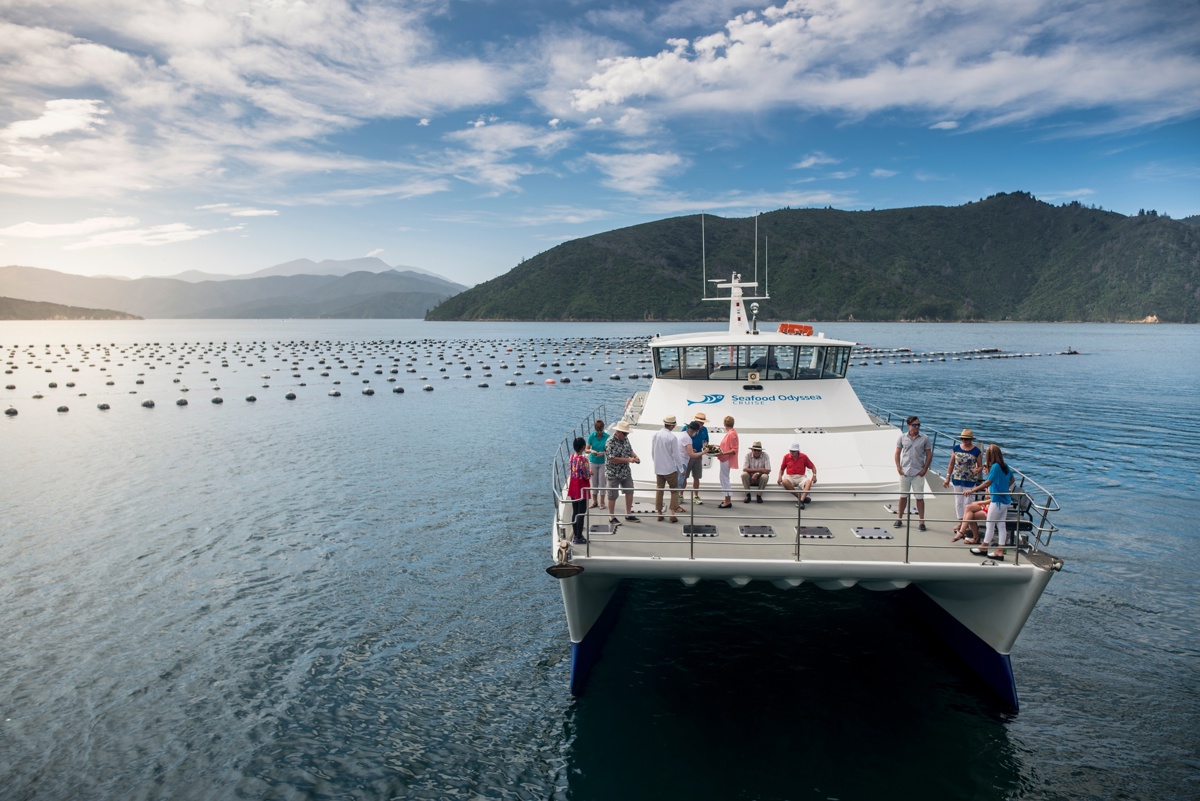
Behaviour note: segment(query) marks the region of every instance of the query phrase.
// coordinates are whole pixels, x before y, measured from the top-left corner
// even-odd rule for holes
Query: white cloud
[[[819,165],[840,163],[840,159],[834,158],[820,151],[815,151],[804,157],[799,161],[791,166],[796,169],[806,169]]]
[[[158,246],[189,241],[219,233],[241,231],[243,226],[237,226],[219,229],[197,229],[182,223],[173,223],[143,228],[99,233],[91,236],[85,241],[65,246],[63,250],[78,250],[130,245],[139,246]]]
[[[217,212],[236,217],[253,217],[278,216],[278,210],[253,208],[240,206],[228,203],[219,203],[198,206],[196,210]]]
[[[726,192],[703,196],[662,195],[650,198],[641,205],[643,212],[657,215],[688,214],[702,212],[719,213],[738,216],[749,216],[765,209],[817,207],[831,206],[840,207],[852,206],[857,202],[851,193],[816,190],[806,192],[794,191],[772,192]]]
[[[606,219],[611,216],[611,212],[602,209],[592,208],[582,208],[567,206],[552,206],[534,213],[518,215],[517,223],[524,226],[539,226],[555,224],[584,224]]]
[[[6,76],[0,84],[0,108],[15,116],[0,131],[0,142],[54,140],[55,147],[4,153],[0,193],[59,198],[107,196],[159,188],[189,188],[199,182],[234,186],[259,183],[273,150],[328,146],[322,139],[354,130],[365,120],[411,116],[427,126],[431,113],[504,102],[523,77],[507,64],[440,54],[426,23],[424,5],[328,2],[292,3],[227,0],[217,3],[167,3],[138,0],[62,0],[53,4],[7,3],[0,27],[0,59]],[[315,161],[292,165],[317,168]]]
[[[1088,188],[1077,188],[1079,189],[1059,190],[1035,193],[1038,198],[1049,203],[1059,202],[1070,199],[1075,200],[1088,197],[1095,194],[1095,190]]]
[[[366,256],[368,258],[378,257],[384,252],[384,248],[376,248],[367,253]]]
[[[0,140],[15,141],[22,139],[42,139],[73,131],[94,131],[97,125],[104,124],[103,116],[110,112],[103,107],[102,101],[90,99],[60,99],[47,101],[42,115],[36,119],[13,122],[0,131]]]
[[[574,108],[584,114],[637,107],[668,115],[722,114],[783,108],[835,114],[853,118],[895,108],[948,113],[946,120],[970,118],[973,125],[1001,124],[1082,109],[1103,111],[1111,126],[1129,128],[1189,117],[1200,111],[1200,61],[1193,47],[1200,11],[1175,4],[1162,8],[1135,0],[1076,4],[1065,8],[1053,0],[1024,0],[1015,4],[972,2],[968,5],[889,0],[791,0],[727,18],[723,29],[689,39],[669,39],[665,48],[648,55],[608,56],[572,93]]]
[[[451,187],[451,181],[441,178],[419,178],[410,181],[351,187],[329,190],[297,198],[301,202],[316,205],[360,204],[382,199],[409,199],[448,191]]]
[[[631,194],[643,194],[657,189],[665,176],[679,172],[686,165],[685,160],[676,153],[592,154],[587,157],[606,177],[603,182],[607,186]]]
[[[870,176],[873,178],[888,178],[893,177],[899,173],[893,170],[889,170],[884,168],[877,168],[871,171]]]
[[[930,130],[952,130],[959,127],[959,122],[955,121],[940,121],[930,126]]]
[[[0,235],[17,238],[31,238],[35,239],[91,235],[98,232],[131,227],[137,225],[139,221],[136,217],[94,217],[70,223],[47,224],[30,222],[23,222],[0,229]]]

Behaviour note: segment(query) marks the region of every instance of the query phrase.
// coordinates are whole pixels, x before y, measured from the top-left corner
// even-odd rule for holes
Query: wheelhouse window
[[[825,347],[823,378],[840,378],[844,377],[848,369],[850,349],[845,347]]]
[[[681,378],[679,348],[654,348],[654,354],[656,377]]]
[[[665,347],[653,349],[656,375],[661,378],[677,378],[699,380],[714,380],[765,381],[843,378],[848,367],[850,348],[841,346],[726,345],[716,346]]]

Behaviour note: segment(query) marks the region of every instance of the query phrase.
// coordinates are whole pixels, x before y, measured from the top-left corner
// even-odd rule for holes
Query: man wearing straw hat
[[[763,497],[761,493],[766,487],[769,482],[771,471],[770,457],[763,450],[761,442],[755,441],[751,446],[741,477],[742,482],[746,492],[744,503],[751,503],[751,486],[755,487],[758,491],[757,496],[757,503],[763,503]]]
[[[680,487],[686,498],[686,480],[689,475],[693,478],[693,502],[697,504],[703,504],[698,491],[703,470],[703,456],[706,448],[709,444],[709,433],[707,429],[707,418],[704,412],[697,412],[688,426],[688,430],[691,436],[692,444],[696,457],[690,460],[685,473],[681,478]]]
[[[608,508],[611,524],[615,525],[620,522],[615,515],[615,506],[619,490],[623,489],[625,493],[626,521],[638,523],[638,518],[632,514],[633,484],[630,463],[640,463],[640,459],[633,450],[628,438],[630,427],[626,421],[620,420],[613,428],[614,435],[610,438],[606,447],[606,461],[605,466],[608,491]]]

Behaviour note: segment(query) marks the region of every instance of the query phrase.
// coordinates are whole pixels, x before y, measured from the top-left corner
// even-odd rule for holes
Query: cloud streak
[[[1197,32],[1197,10],[1179,3],[1156,8],[1131,0],[1076,4],[1064,10],[1052,0],[1028,0],[1014,5],[979,2],[956,4],[897,2],[890,0],[793,0],[731,17],[721,30],[688,39],[670,39],[668,47],[650,55],[607,57],[573,94],[573,106],[581,116],[638,106],[663,115],[792,109],[854,118],[895,109],[941,112],[971,118],[976,127],[1032,119],[1069,109],[1100,109],[1108,112],[1110,127],[1137,127],[1195,114],[1200,107],[1200,65],[1184,31]]]

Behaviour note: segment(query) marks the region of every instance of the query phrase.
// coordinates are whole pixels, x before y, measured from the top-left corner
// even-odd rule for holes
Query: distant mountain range
[[[213,280],[236,280],[276,276],[309,275],[326,275],[343,276],[357,271],[378,273],[394,270],[401,272],[409,272],[449,281],[443,277],[418,268],[398,265],[393,268],[377,257],[363,257],[349,260],[336,260],[328,259],[316,262],[306,258],[298,259],[269,267],[249,274],[239,275],[211,273],[193,270],[165,277],[192,282],[199,282]]]
[[[1200,315],[1200,229],[1197,218],[1176,221],[1151,211],[1129,216],[1072,203],[1056,207],[1018,191],[955,207],[925,207],[855,212],[830,209],[785,209],[763,214],[758,220],[758,278],[764,284],[769,260],[770,299],[761,302],[763,320],[831,321],[956,320],[1121,321],[1197,322]],[[563,243],[526,261],[509,272],[445,300],[427,314],[429,320],[707,320],[724,318],[729,307],[703,301],[701,217],[687,216],[638,225]],[[707,279],[728,279],[734,270],[749,280],[755,275],[755,220],[704,217]]]
[[[467,287],[424,271],[392,269],[376,258],[315,263],[305,259],[274,266],[248,277],[197,278],[198,273],[181,274],[189,277],[123,279],[72,275],[45,269],[19,266],[0,267],[0,296],[79,307],[105,307],[148,318],[419,318],[440,301],[463,290]],[[323,274],[300,274],[307,269]]]

